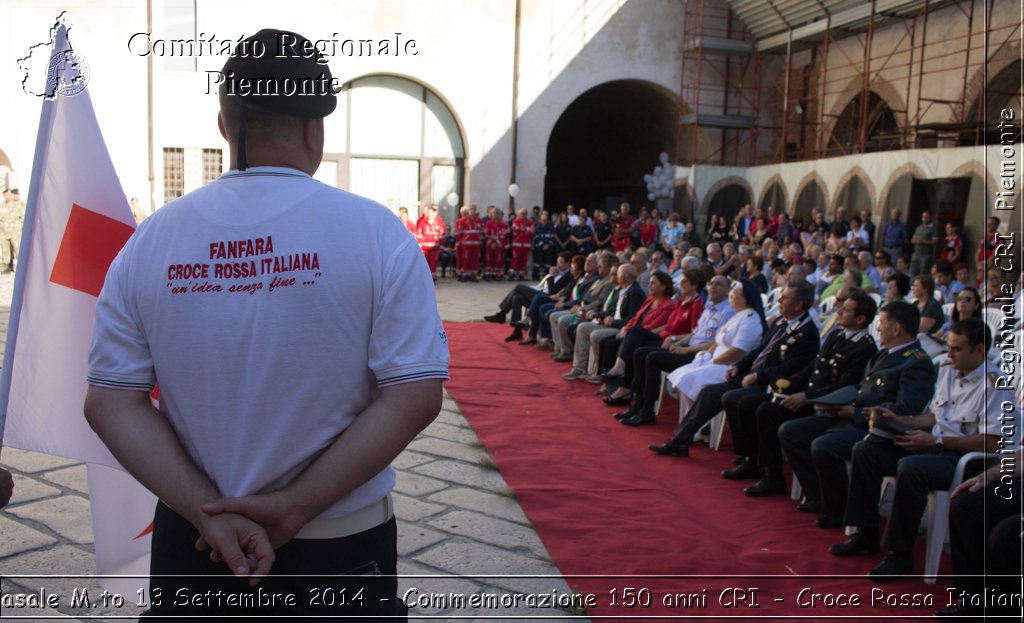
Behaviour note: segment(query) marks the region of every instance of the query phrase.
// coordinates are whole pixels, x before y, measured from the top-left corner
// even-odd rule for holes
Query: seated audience
[[[642,329],[652,334],[657,339],[657,334],[665,330],[669,318],[676,305],[673,297],[675,292],[673,283],[667,272],[657,271],[650,274],[648,286],[649,295],[635,315],[624,325],[614,337],[604,340],[598,350],[598,370],[605,370],[604,364],[611,365],[628,334],[635,329]],[[602,383],[604,375],[598,374],[587,378],[587,382]],[[613,377],[619,378],[622,376],[614,373]]]
[[[877,307],[873,299],[861,290],[855,289],[845,294],[842,302],[836,301],[839,312],[838,327],[826,335],[813,364],[799,370],[789,378],[787,388],[779,387],[772,400],[763,402],[752,415],[741,412],[729,422],[736,454],[749,456],[765,474],[756,484],[743,490],[747,496],[757,497],[786,492],[778,430],[784,421],[813,415],[814,407],[809,401],[826,395],[843,387],[854,386],[861,381],[867,363],[877,351],[876,344],[866,330],[875,317]]]
[[[661,388],[661,372],[669,372],[692,361],[697,354],[715,347],[717,332],[736,313],[729,302],[730,285],[728,279],[722,276],[714,276],[707,286],[707,301],[693,331],[688,334],[667,337],[659,347],[639,348],[633,354],[633,374],[631,386],[633,400],[629,409],[614,416],[625,424],[634,426],[650,423],[655,420],[654,406]],[[688,269],[683,284],[683,296],[702,279],[701,273],[695,269]]]
[[[935,283],[930,275],[922,274],[915,277],[912,283],[912,293],[915,298],[915,304],[921,315],[920,325],[918,332],[931,334],[937,332],[942,326],[945,320],[941,303],[934,298]]]
[[[543,308],[559,303],[571,293],[571,289],[576,286],[587,277],[586,266],[586,255],[574,255],[570,260],[570,273],[571,283],[569,287],[562,289],[550,296],[542,293],[534,296],[527,307],[525,318],[510,324],[514,327],[528,332],[528,337],[519,341],[519,345],[536,344],[536,337],[540,329],[540,315]]]
[[[879,329],[881,349],[868,363],[853,402],[846,405],[817,405],[815,415],[792,420],[780,425],[779,436],[782,447],[808,500],[797,509],[809,512],[821,512],[822,516],[815,522],[820,528],[840,528],[845,510],[848,482],[846,461],[850,458],[853,446],[868,433],[867,410],[872,407],[886,407],[898,414],[920,413],[932,396],[936,370],[916,339],[920,316],[917,308],[908,303],[897,301],[888,304],[880,310]]]
[[[699,293],[704,286],[703,275],[699,270],[688,269],[680,281],[681,291],[678,302],[674,303],[666,323],[662,331],[655,333],[641,326],[634,326],[628,330],[617,352],[615,363],[603,377],[606,382],[617,386],[616,390],[608,396],[607,403],[614,406],[628,404],[632,397],[630,389],[633,373],[633,355],[637,349],[657,347],[670,338],[691,335],[704,309],[704,304]]]
[[[574,281],[570,271],[571,253],[563,252],[556,257],[556,265],[552,267],[542,287],[537,288],[522,284],[516,285],[505,297],[500,304],[498,312],[484,318],[488,322],[503,324],[507,314],[511,313],[511,320],[513,324],[518,323],[522,316],[523,307],[528,307],[534,298],[539,295],[550,296],[571,287]],[[523,339],[522,329],[516,326],[512,334],[504,341],[509,342]]]
[[[617,269],[617,288],[609,295],[607,303],[599,312],[595,313],[593,319],[580,323],[577,327],[573,356],[573,366],[569,373],[562,376],[566,380],[575,380],[596,376],[599,351],[594,355],[594,349],[599,347],[601,341],[615,335],[639,310],[646,300],[642,290],[636,283],[637,273],[636,268],[632,263],[620,265]]]
[[[743,281],[733,285],[729,295],[729,302],[735,312],[732,318],[722,326],[715,336],[715,347],[697,353],[693,361],[671,372],[668,377],[668,382],[679,390],[683,412],[691,407],[704,386],[724,381],[728,370],[761,342],[764,333],[765,321],[760,294],[750,281]]]
[[[534,344],[542,348],[550,348],[552,344],[551,326],[549,318],[551,313],[557,310],[567,309],[575,306],[592,284],[599,280],[597,254],[592,253],[585,258],[581,256],[573,256],[571,263],[573,276],[576,280],[571,288],[560,292],[546,300],[540,296],[534,298],[527,312],[528,322],[523,327],[524,320],[520,324],[521,328],[528,329],[528,336],[526,340],[521,340],[519,344]]]
[[[888,408],[879,406],[871,410],[869,423],[871,434],[854,446],[844,524],[855,531],[846,541],[829,549],[837,557],[877,551],[880,544],[887,552],[886,558],[868,573],[873,580],[881,581],[913,573],[912,551],[930,490],[949,489],[959,458],[969,451],[996,451],[1002,424],[998,417],[987,417],[1000,413],[1001,392],[993,391],[995,382],[987,377],[986,356],[991,343],[991,333],[983,321],[969,318],[951,327],[948,338],[948,366],[942,366],[929,410],[921,414],[898,415]],[[891,513],[880,543],[878,508],[881,482],[885,476],[896,476]]]
[[[616,281],[614,273],[619,264],[619,258],[613,253],[605,252],[600,254],[598,261],[597,281],[589,287],[578,302],[568,309],[556,310],[549,315],[550,330],[554,348],[552,358],[556,361],[571,361],[572,357],[574,328],[578,323],[589,319],[602,310],[604,305],[609,304],[609,295],[614,291]]]
[[[969,318],[982,319],[982,308],[980,294],[975,288],[968,286],[961,289],[957,295],[951,313],[946,319],[943,325],[935,335],[944,339],[949,329],[953,324]]]
[[[894,271],[887,281],[887,288],[884,300],[883,305],[898,301],[905,302],[910,292],[911,286],[909,277],[903,273]]]

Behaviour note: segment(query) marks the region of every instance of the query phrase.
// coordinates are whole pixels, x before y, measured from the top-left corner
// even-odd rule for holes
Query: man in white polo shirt
[[[311,179],[323,155],[324,117],[336,108],[333,80],[324,59],[301,35],[265,29],[241,43],[224,67],[218,124],[230,147],[232,170],[214,182],[163,207],[143,223],[112,264],[97,309],[85,410],[87,419],[125,468],[161,498],[154,519],[152,567],[151,614],[213,616],[231,615],[350,616],[367,619],[404,613],[396,596],[396,532],[389,494],[395,479],[389,463],[438,413],[449,356],[429,271],[415,238],[382,206]],[[262,80],[295,95],[250,95],[245,86]],[[148,392],[159,381],[160,409],[152,407]]]

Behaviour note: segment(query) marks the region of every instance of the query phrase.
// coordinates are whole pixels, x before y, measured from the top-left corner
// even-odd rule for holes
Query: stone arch
[[[413,76],[396,73],[376,72],[362,75],[344,82],[342,96],[346,98],[342,116],[327,123],[341,124],[334,129],[344,132],[345,144],[341,151],[324,155],[326,160],[337,161],[338,183],[347,189],[373,198],[395,209],[405,205],[413,219],[428,204],[438,204],[442,219],[451,223],[457,215],[445,199],[453,192],[464,202],[466,191],[468,143],[465,127],[451,102],[433,86]],[[375,132],[368,130],[365,121],[383,104],[401,110],[401,120],[409,124],[420,136],[395,144],[394,140],[382,140]],[[324,128],[330,134],[331,124]]]
[[[773,204],[780,212],[784,211],[789,213],[790,201],[786,185],[780,174],[775,174],[766,181],[758,199],[757,206],[766,209],[769,202],[773,202],[775,197],[779,197],[782,200],[777,203]]]
[[[839,207],[838,202],[847,185],[855,178],[863,185],[867,193],[868,205],[867,209],[873,214],[874,208],[877,204],[877,196],[876,189],[870,178],[860,166],[854,166],[842,176],[836,186],[836,190],[831,200],[831,204],[827,213],[829,217],[834,217],[835,210]],[[845,205],[848,217],[860,211],[863,207]]]
[[[901,205],[894,206],[890,204],[890,194],[897,183],[901,181],[904,176],[908,176],[912,179],[917,178],[925,178],[925,173],[917,165],[911,162],[907,162],[902,165],[891,172],[883,187],[881,192],[878,196],[878,202],[879,208],[878,213],[879,225],[888,220],[888,215],[893,207],[898,207],[900,210],[901,218],[905,221],[907,217],[907,206],[905,202]]]
[[[1020,62],[1020,43],[1017,39],[1005,42],[992,54],[983,66],[977,69],[969,79],[961,98],[962,108],[951,115],[950,121],[957,122],[966,122],[985,121],[974,118],[972,111],[984,92],[990,80],[1015,62]]]
[[[813,185],[817,190],[821,197],[822,201],[821,207],[823,214],[827,213],[830,204],[828,200],[829,194],[828,185],[817,171],[815,171],[806,175],[798,185],[797,190],[794,194],[793,216],[802,216],[807,223],[811,218],[813,205],[804,205],[803,197],[807,188]]]
[[[675,154],[678,119],[680,108],[678,95],[656,83],[635,79],[620,79],[602,83],[584,90],[566,106],[551,129],[546,146],[546,169],[543,204],[556,212],[571,202],[578,207],[601,208],[624,201],[639,205],[647,202],[647,193],[642,180],[659,162],[660,152]]]
[[[746,179],[738,176],[729,176],[714,183],[705,194],[702,204],[705,220],[712,215],[724,215],[731,220],[744,204],[751,202],[753,195],[751,187]],[[724,190],[737,188],[745,192],[746,198],[740,205],[719,206],[715,203],[716,197]]]
[[[876,76],[868,86],[868,91],[873,92],[886,103],[892,112],[897,124],[901,128],[905,127],[907,122],[906,105],[904,99],[888,80]],[[822,128],[824,137],[831,136],[843,110],[849,105],[854,98],[859,96],[863,88],[863,81],[858,78],[852,78],[836,98]]]

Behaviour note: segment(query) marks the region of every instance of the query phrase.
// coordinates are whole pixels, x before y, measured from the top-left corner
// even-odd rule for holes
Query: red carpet
[[[796,512],[788,495],[755,500],[742,495],[743,484],[724,480],[718,474],[732,465],[728,447],[719,452],[697,445],[688,459],[656,456],[646,446],[669,438],[676,421],[677,403],[667,399],[656,427],[629,428],[611,418],[614,411],[593,395],[598,386],[561,380],[569,365],[552,362],[545,350],[503,342],[509,327],[482,323],[447,323],[446,327],[452,358],[449,391],[488,450],[568,582],[579,593],[595,595],[597,604],[586,611],[592,616],[623,617],[802,618],[812,620],[870,617],[887,619],[931,616],[933,608],[946,606],[946,582],[928,586],[918,579],[873,585],[863,575],[881,559],[881,554],[840,559],[827,553],[827,547],[844,539],[841,531],[819,529],[810,524],[814,516]],[[811,608],[812,593],[851,596],[860,603],[855,607],[826,606],[821,599]],[[928,602],[924,607],[885,607],[902,599]],[[628,609],[630,587],[639,605]],[[917,569],[923,567],[923,549],[917,556]],[[675,594],[693,594],[688,603]],[[948,559],[941,572],[948,573]]]

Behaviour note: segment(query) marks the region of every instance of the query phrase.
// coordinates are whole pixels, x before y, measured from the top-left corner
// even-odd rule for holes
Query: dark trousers
[[[640,347],[633,352],[633,370],[632,387],[635,403],[644,415],[654,416],[654,405],[658,400],[661,383],[661,372],[669,372],[689,363],[694,359],[694,354],[678,354],[656,347]]]
[[[1022,544],[1019,538],[1022,487],[1018,478],[1010,485],[1000,483],[988,486],[974,493],[962,493],[952,499],[950,509],[949,532],[955,587],[972,595],[983,596],[986,586],[1000,594],[1008,594],[1020,591]],[[985,574],[1016,576],[1007,578],[992,577],[986,579]]]
[[[707,385],[700,391],[695,402],[683,419],[675,429],[675,435],[672,441],[673,445],[690,445],[695,434],[722,409],[722,401],[725,394],[730,391],[738,388],[738,384],[728,381],[720,383]]]
[[[793,411],[778,404],[769,401],[758,405],[756,412],[756,456],[757,464],[767,470],[770,475],[782,475],[782,450],[779,438],[779,429],[782,424],[790,420],[813,415],[813,408],[807,403],[799,411]]]
[[[194,545],[199,535],[192,524],[162,503],[158,503],[153,526],[150,590],[150,608],[143,616],[224,616],[269,617],[318,616],[329,617],[346,616],[369,620],[391,615],[404,615],[408,609],[397,597],[396,519],[357,534],[335,539],[294,539],[275,551],[276,558],[270,574],[255,588],[249,588],[248,580],[233,576],[225,564],[210,561],[209,552],[196,552]],[[252,607],[239,606],[208,599],[203,604],[183,603],[182,596],[215,594],[222,590],[224,596],[238,596]],[[282,604],[283,596],[292,596],[295,605]],[[276,608],[268,600],[278,594]]]
[[[540,292],[524,284],[517,284],[505,297],[499,305],[499,309],[502,314],[507,314],[511,313],[511,322],[518,322],[522,317],[522,311],[524,307],[528,307],[534,299]]]
[[[529,336],[536,338],[538,330],[542,327],[541,316],[541,310],[544,305],[552,303],[552,299],[546,294],[538,293],[531,300],[527,311],[527,315],[530,321]]]
[[[831,517],[844,517],[848,486],[848,477],[846,461],[850,458],[853,446],[867,435],[867,429],[853,425],[852,421],[816,415],[783,422],[779,429],[779,436],[782,447],[808,499],[821,501],[823,513]]]
[[[896,476],[896,481],[891,514],[886,524],[881,546],[888,550],[901,553],[911,553],[917,535],[920,522],[927,505],[927,496],[930,491],[949,488],[960,454],[947,451],[935,453],[910,453],[889,440],[870,435],[853,447],[849,489],[844,524],[857,527],[864,531],[877,533],[879,520],[878,509],[881,482],[885,476]]]
[[[616,357],[623,359],[626,365],[624,375],[625,385],[631,385],[635,370],[634,359],[633,355],[638,349],[646,347],[658,348],[664,340],[659,335],[639,326],[633,326],[626,334],[619,347]]]
[[[602,341],[599,350],[600,356],[598,364],[598,371],[607,369],[613,366],[621,345],[624,340],[615,336]]]
[[[750,458],[756,465],[758,460],[757,425],[756,413],[759,406],[770,401],[772,395],[766,392],[767,385],[754,384],[750,386],[732,390],[723,395],[722,401],[733,440],[733,446],[735,454]]]
[[[550,319],[550,315],[556,310],[555,303],[549,301],[545,303],[540,307],[539,314],[539,322],[536,331],[531,323],[530,332],[530,336],[536,336],[539,332],[540,338],[551,339],[552,337]]]

